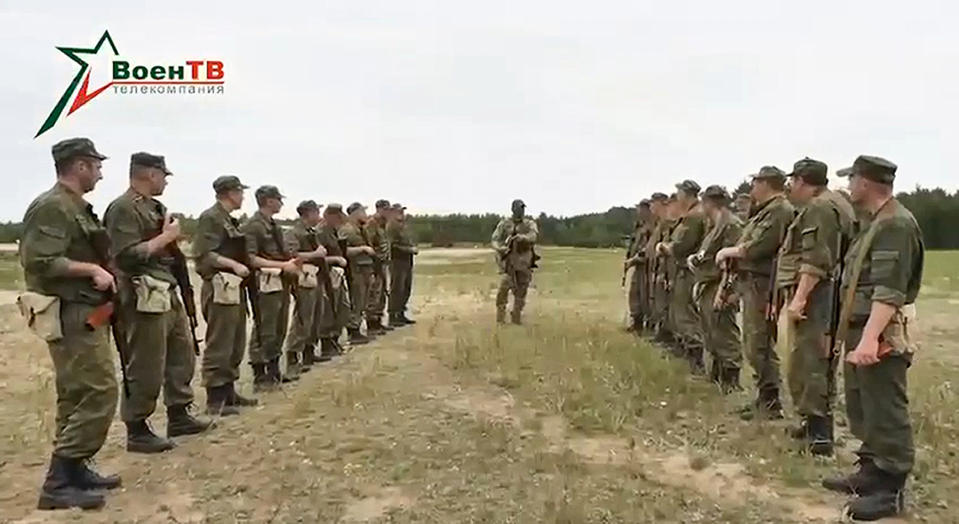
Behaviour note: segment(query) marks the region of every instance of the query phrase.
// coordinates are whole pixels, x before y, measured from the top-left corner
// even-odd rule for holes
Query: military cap
[[[223,193],[232,190],[240,189],[242,190],[250,187],[242,184],[238,177],[231,175],[224,175],[215,179],[212,185],[216,193]]]
[[[378,209],[387,209],[391,207],[391,203],[388,200],[384,199],[380,199],[375,202],[375,208]]]
[[[326,205],[324,213],[327,214],[343,214],[343,209],[341,204],[337,203],[330,203]]]
[[[396,202],[392,204],[392,209],[398,211],[406,210],[407,208],[400,203]]]
[[[662,202],[668,200],[669,197],[664,193],[660,192],[657,192],[652,194],[650,200],[653,202]]]
[[[305,200],[300,202],[296,208],[297,213],[302,215],[307,211],[312,210],[319,211],[321,206],[317,204],[314,200]]]
[[[676,184],[676,188],[688,194],[691,194],[695,196],[698,196],[701,190],[699,184],[692,180],[688,179]]]
[[[727,201],[732,200],[728,192],[724,187],[717,185],[712,185],[707,187],[703,193],[703,197],[706,198],[718,200]]]
[[[826,163],[806,157],[798,161],[794,164],[793,171],[786,176],[791,177],[799,177],[806,182],[815,185],[826,185],[828,182],[827,173],[828,169]]]
[[[777,179],[784,183],[787,176],[785,172],[774,166],[763,166],[759,171],[759,172],[750,176],[751,180],[764,180]]]
[[[511,206],[512,207],[519,205],[523,206],[525,209],[526,205],[525,202],[521,199],[516,199],[512,201]]]
[[[836,172],[840,176],[847,176],[858,175],[870,180],[880,183],[893,185],[897,169],[897,165],[883,158],[874,156],[860,155],[855,161],[852,167]]]
[[[92,141],[86,138],[70,138],[58,142],[51,147],[51,152],[55,163],[61,163],[82,156],[104,160],[108,158],[97,151]]]
[[[637,207],[649,207],[650,203],[650,200],[648,199],[642,199],[637,205]]]
[[[255,192],[255,197],[258,202],[264,198],[271,198],[282,199],[286,197],[281,194],[279,190],[276,186],[270,185],[265,185],[258,188]]]
[[[360,209],[366,209],[366,206],[363,205],[359,202],[353,202],[348,206],[346,210],[347,214],[351,214],[355,211],[359,210]]]
[[[130,163],[131,169],[135,166],[137,166],[160,169],[165,175],[170,175],[174,174],[167,169],[164,156],[145,152],[132,153]]]

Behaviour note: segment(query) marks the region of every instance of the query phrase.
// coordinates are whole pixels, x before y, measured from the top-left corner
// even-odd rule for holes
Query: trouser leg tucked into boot
[[[188,405],[179,405],[177,406],[171,406],[167,409],[168,423],[167,434],[168,438],[185,435],[189,435],[201,433],[209,429],[212,425],[212,421],[195,418],[188,410]]]
[[[145,420],[139,420],[126,423],[127,429],[127,451],[131,452],[152,454],[153,453],[159,453],[173,449],[176,445],[170,440],[156,435]]]
[[[206,414],[213,416],[228,416],[240,413],[233,405],[228,404],[228,400],[232,389],[232,383],[226,385],[215,387],[211,387],[207,388],[207,397]]]
[[[37,507],[41,510],[67,509],[77,507],[85,510],[102,508],[106,500],[101,492],[84,489],[78,481],[83,460],[52,455],[48,471],[42,487]]]

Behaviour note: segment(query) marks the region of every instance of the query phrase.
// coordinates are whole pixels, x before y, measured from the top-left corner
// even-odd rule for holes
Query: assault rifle
[[[85,328],[92,331],[109,323],[119,357],[123,390],[126,398],[130,396],[129,382],[127,377],[126,362],[127,355],[126,340],[123,335],[122,328],[117,317],[118,303],[118,295],[111,290],[105,291],[108,301],[98,306],[85,319]],[[105,230],[98,230],[91,235],[91,243],[98,259],[99,265],[116,277],[116,273],[110,253],[110,242]]]

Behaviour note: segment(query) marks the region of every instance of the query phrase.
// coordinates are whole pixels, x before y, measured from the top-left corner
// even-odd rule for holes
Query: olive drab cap
[[[880,183],[893,185],[897,169],[897,165],[883,158],[874,156],[860,155],[855,161],[852,167],[837,172],[837,176],[847,176],[858,175],[870,180]]]
[[[238,177],[231,175],[225,175],[216,178],[213,183],[212,186],[214,190],[218,194],[233,190],[244,190],[250,187],[242,184]]]
[[[670,198],[665,193],[659,192],[657,192],[652,194],[650,200],[653,202],[664,202],[668,200]]]
[[[160,169],[165,175],[170,175],[174,174],[167,169],[164,156],[144,152],[132,153],[130,163],[131,169],[135,166],[137,166]]]
[[[717,185],[712,185],[707,187],[703,193],[703,197],[706,198],[725,201],[730,201],[731,198],[728,192],[724,187]]]
[[[402,211],[408,209],[400,203],[396,202],[392,204],[392,209],[395,211]]]
[[[70,138],[58,142],[51,147],[51,152],[55,163],[61,163],[77,157],[90,157],[100,160],[104,160],[108,158],[97,151],[92,140],[85,138]]]
[[[692,180],[688,179],[676,184],[676,188],[686,193],[694,196],[698,196],[701,190],[699,184]]]
[[[827,175],[828,169],[826,163],[806,157],[798,161],[794,164],[793,171],[786,176],[792,177],[799,177],[804,181],[810,184],[822,186],[828,184],[828,179]]]
[[[283,199],[286,197],[282,195],[277,187],[272,185],[265,185],[258,188],[255,193],[255,198],[259,201],[265,198],[270,198]]]
[[[325,208],[324,214],[343,214],[343,209],[341,204],[337,203],[328,203]]]
[[[303,214],[308,211],[312,210],[319,211],[321,206],[317,204],[314,200],[304,200],[298,204],[296,210],[298,214]]]
[[[380,209],[387,209],[391,208],[391,204],[388,200],[384,199],[380,199],[375,202],[375,208],[379,210]]]
[[[759,180],[778,179],[784,183],[787,175],[780,169],[774,166],[763,166],[759,171],[759,172],[751,176],[752,180]]]
[[[521,206],[525,208],[526,206],[525,202],[521,199],[516,199],[512,201],[511,206],[512,207]]]
[[[356,211],[361,209],[365,210],[367,208],[359,202],[353,202],[348,206],[346,210],[347,214],[351,214]]]

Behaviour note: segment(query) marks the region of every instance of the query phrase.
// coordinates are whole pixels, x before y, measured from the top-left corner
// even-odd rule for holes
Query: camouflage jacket
[[[163,222],[167,212],[165,206],[154,198],[143,196],[130,189],[113,201],[108,207],[104,215],[104,223],[111,241],[111,250],[114,255],[118,269],[125,275],[129,277],[140,275],[145,275],[174,284],[177,282],[170,269],[174,259],[164,250],[150,256],[138,245],[157,236],[162,232]]]
[[[387,225],[387,238],[390,245],[391,254],[390,257],[392,261],[407,262],[412,264],[413,252],[415,248],[415,243],[409,233],[407,224],[403,221],[397,220],[390,220]]]
[[[752,217],[745,226],[736,245],[743,247],[745,252],[744,257],[738,262],[740,271],[768,277],[774,269],[775,259],[787,229],[794,217],[794,208],[784,195],[780,194],[755,207]]]
[[[742,232],[742,220],[729,209],[724,209],[719,218],[706,235],[696,256],[698,261],[693,271],[697,282],[710,282],[719,280],[721,276],[721,271],[714,261],[718,251],[723,248],[735,245]]]
[[[706,221],[700,201],[696,201],[679,219],[670,237],[668,244],[672,252],[677,268],[687,269],[686,258],[698,251],[706,232]]]
[[[229,212],[218,202],[200,214],[198,219],[196,231],[193,238],[192,250],[196,263],[196,271],[203,279],[211,279],[220,269],[214,265],[214,254],[222,256],[245,264],[247,259],[244,233],[240,232],[239,221],[231,216]]]
[[[268,217],[258,210],[242,225],[241,229],[245,236],[247,253],[250,257],[255,256],[274,261],[286,261],[292,258],[286,247],[283,233],[280,227],[272,218]]]
[[[19,258],[24,271],[26,289],[45,295],[55,295],[66,301],[98,305],[108,301],[108,295],[93,288],[91,278],[67,276],[68,266],[71,261],[99,264],[104,264],[108,255],[108,241],[106,232],[89,203],[66,186],[58,182],[49,190],[41,194],[28,206],[23,221],[23,233],[19,245]]]
[[[318,233],[318,239],[321,245],[323,245],[327,252],[327,256],[334,257],[346,257],[341,247],[337,230],[332,226],[322,221],[317,227]]]
[[[654,223],[652,219],[648,219],[637,223],[630,240],[626,255],[626,259],[631,259],[636,258],[639,265],[646,265],[647,253],[646,248],[650,238],[654,231]]]
[[[500,271],[504,272],[509,265],[514,271],[530,271],[533,257],[533,248],[538,237],[538,228],[536,222],[531,218],[525,217],[517,221],[510,217],[502,219],[496,227],[491,237],[491,245],[496,252],[497,265]],[[511,246],[507,246],[508,240],[511,236],[515,237]]]
[[[349,221],[345,221],[338,231],[338,236],[339,240],[345,242],[346,248],[354,247],[371,246],[365,237],[363,230],[363,226]],[[373,264],[373,258],[369,255],[365,253],[361,253],[348,257],[351,264],[358,266],[368,266]]]
[[[802,207],[788,228],[778,256],[776,281],[778,287],[788,287],[798,284],[800,274],[807,273],[824,280],[836,277],[835,273],[844,249],[848,246],[853,234],[855,215],[851,205],[841,196],[827,189]]]
[[[391,250],[389,239],[387,235],[385,220],[381,220],[374,216],[368,220],[364,228],[367,238],[376,252],[375,258],[378,263],[385,263],[390,261]]]

